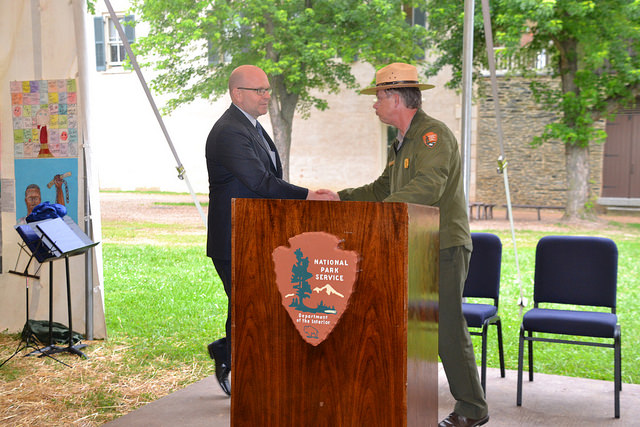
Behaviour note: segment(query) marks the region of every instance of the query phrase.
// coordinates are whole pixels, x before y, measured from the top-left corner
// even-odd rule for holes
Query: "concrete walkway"
[[[526,371],[524,375],[523,404],[520,408],[516,406],[517,371],[507,371],[506,378],[500,378],[498,369],[488,368],[487,373],[487,397],[490,407],[490,426],[599,426],[640,426],[640,385],[623,384],[621,395],[621,419],[614,419],[613,382],[541,374],[535,373],[535,382],[528,382]],[[230,399],[223,394],[215,379],[211,376],[104,425],[109,427],[166,426],[194,427],[207,426],[225,427],[230,425]],[[453,403],[441,365],[439,371],[439,419],[444,418],[453,409]]]

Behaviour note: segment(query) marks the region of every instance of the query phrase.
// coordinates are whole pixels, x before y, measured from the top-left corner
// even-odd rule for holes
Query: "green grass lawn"
[[[223,334],[226,311],[226,297],[211,262],[205,255],[205,232],[181,238],[181,227],[152,224],[104,224],[105,240],[135,239],[142,230],[155,230],[159,236],[156,243],[143,245],[104,243],[105,301],[109,339],[129,344],[140,361],[156,360],[160,363],[195,363],[203,368],[203,374],[212,373],[205,345]],[[636,317],[640,309],[640,290],[638,284],[640,272],[640,227],[636,224],[611,224],[605,228],[595,231],[572,230],[571,234],[595,234],[613,238],[619,249],[618,311],[622,332],[622,367],[623,383],[640,383],[640,349],[634,344],[640,332],[640,320]],[[613,353],[611,349],[543,343],[535,343],[535,364],[536,372],[609,380],[613,379]],[[506,365],[508,369],[517,369],[518,336],[521,315],[518,303],[520,295],[510,230],[487,230],[498,235],[503,243],[500,309],[503,326]],[[553,233],[523,230],[517,230],[516,237],[524,297],[532,301],[535,244],[542,236]],[[488,366],[498,367],[498,360],[495,328],[491,327],[489,333]],[[480,360],[480,338],[474,337],[477,359]],[[525,310],[532,307],[531,301]]]
[[[121,341],[129,341],[137,357],[144,360],[160,358],[169,362],[200,360],[209,362],[205,345],[223,334],[227,300],[212,263],[205,255],[202,244],[176,245],[127,245],[106,243],[104,247],[105,273],[105,310],[109,338]]]

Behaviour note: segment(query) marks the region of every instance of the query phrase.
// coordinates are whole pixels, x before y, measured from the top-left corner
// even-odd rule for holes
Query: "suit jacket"
[[[206,144],[206,157],[209,180],[209,198],[207,255],[214,259],[231,260],[231,198],[240,198],[306,199],[308,193],[307,189],[288,183],[282,179],[282,167],[277,150],[271,139],[265,132],[265,136],[271,148],[276,154],[276,164],[275,168],[259,133],[242,111],[232,104],[214,125],[208,136]]]

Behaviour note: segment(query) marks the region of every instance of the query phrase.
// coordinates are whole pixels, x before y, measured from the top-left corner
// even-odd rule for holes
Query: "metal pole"
[[[498,172],[503,174],[505,189],[505,193],[507,204],[507,211],[509,219],[515,258],[517,274],[516,279],[520,294],[518,302],[521,316],[523,308],[526,304],[523,294],[522,284],[516,242],[513,220],[507,168],[507,163],[504,149],[503,134],[501,123],[501,113],[497,85],[496,71],[492,31],[489,0],[482,0],[483,19],[485,32],[485,41],[491,80],[492,94],[494,102],[496,121],[496,131],[498,138],[500,150],[500,155],[498,159]]]
[[[86,138],[88,133],[87,125],[88,109],[88,82],[89,68],[86,55],[85,19],[86,13],[86,1],[80,0],[73,0],[75,30],[78,56],[78,81],[80,98],[79,103],[79,111],[81,119],[79,123],[82,127],[81,132],[83,168],[84,178],[83,184],[84,204],[84,232],[93,240],[93,233],[91,217],[91,196],[89,182],[89,170],[87,166],[88,156],[87,149],[89,144]],[[85,336],[87,340],[94,340],[94,315],[93,304],[94,280],[93,271],[95,251],[93,247],[84,254],[85,264]]]
[[[471,158],[471,121],[472,76],[473,50],[473,42],[474,0],[465,0],[464,9],[463,46],[462,71],[462,119],[461,128],[463,177],[465,197],[467,206],[469,205]]]
[[[177,163],[178,178],[184,180],[192,197],[205,226],[207,225],[207,221],[201,206],[194,192],[186,174],[186,171],[180,160],[172,142],[161,115],[150,92],[149,88],[143,76],[135,55],[132,51],[130,45],[119,20],[115,13],[110,1],[104,0],[110,16],[121,39],[130,61],[138,77],[159,124],[171,151]]]
[[[95,253],[92,247],[85,253],[85,281],[86,285],[85,292],[85,318],[86,340],[93,340],[94,334],[93,307],[93,258]],[[84,220],[85,232],[93,242],[93,230],[91,218],[91,214],[90,191],[87,178],[88,172],[86,163],[87,159],[87,153],[83,146],[83,159],[85,179],[84,184],[85,195],[84,202]]]

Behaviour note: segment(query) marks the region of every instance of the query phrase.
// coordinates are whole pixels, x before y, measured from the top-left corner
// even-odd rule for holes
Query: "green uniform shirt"
[[[420,109],[416,112],[407,131],[400,149],[396,153],[397,139],[388,152],[388,163],[382,174],[373,182],[358,188],[347,189],[337,192],[342,200],[402,202],[432,206],[440,208],[440,249],[458,246],[465,246],[471,249],[471,241],[461,168],[461,160],[458,144],[453,134],[445,124],[429,116]]]

